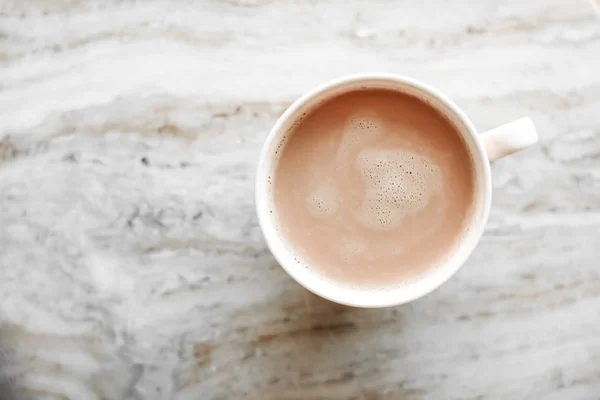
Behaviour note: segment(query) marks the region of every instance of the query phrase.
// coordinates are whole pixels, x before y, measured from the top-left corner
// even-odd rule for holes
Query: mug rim
[[[269,249],[280,266],[298,283],[306,289],[317,295],[333,302],[348,306],[364,308],[378,308],[396,306],[416,300],[434,291],[460,270],[481,239],[488,219],[491,206],[491,177],[490,164],[483,143],[471,121],[463,110],[447,96],[433,87],[419,80],[406,76],[397,74],[373,72],[374,73],[361,73],[342,76],[325,82],[311,89],[294,101],[278,119],[263,142],[258,161],[255,186],[255,204],[259,225]],[[390,296],[390,300],[383,302],[368,302],[355,301],[351,298],[340,298],[319,290],[298,276],[295,265],[290,266],[285,263],[280,243],[276,243],[271,228],[276,224],[262,208],[267,199],[267,185],[263,182],[266,177],[261,174],[265,161],[275,155],[270,152],[270,145],[279,135],[283,127],[296,116],[300,108],[317,100],[320,95],[339,86],[351,84],[358,84],[362,81],[372,81],[374,80],[388,81],[392,83],[407,85],[431,96],[445,105],[464,126],[474,145],[476,153],[471,156],[480,160],[474,160],[474,169],[483,172],[483,186],[476,189],[483,197],[482,208],[470,225],[476,232],[467,240],[459,244],[456,253],[439,267],[438,277],[436,280],[424,278],[421,280],[432,282],[429,284],[423,283],[423,289],[414,291],[410,296]],[[401,294],[404,287],[392,290]],[[457,127],[462,136],[466,133]],[[468,150],[473,153],[471,145]]]

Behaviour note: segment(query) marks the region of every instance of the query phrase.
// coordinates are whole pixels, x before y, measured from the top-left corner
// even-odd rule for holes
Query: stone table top
[[[417,1],[319,0],[300,2],[264,0],[146,1],[4,1],[0,1],[0,335],[1,397],[62,400],[165,399],[472,399],[600,399],[600,20],[588,0]],[[390,309],[362,310],[335,305],[305,291],[282,271],[265,246],[254,211],[253,182],[259,148],[273,122],[295,98],[318,83],[343,74],[371,70],[402,73],[427,81],[453,97],[482,131],[527,114],[533,118],[541,135],[541,145],[493,164],[494,200],[485,236],[465,267],[442,288],[414,303]]]

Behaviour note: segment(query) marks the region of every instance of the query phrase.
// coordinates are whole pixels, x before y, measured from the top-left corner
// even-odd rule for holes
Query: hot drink
[[[415,279],[440,266],[455,252],[471,222],[475,201],[475,174],[473,161],[460,133],[446,117],[422,100],[403,93],[382,89],[368,89],[339,95],[315,107],[296,123],[280,152],[273,182],[275,213],[280,230],[300,264],[316,270],[323,278],[344,286],[359,288],[391,288]]]

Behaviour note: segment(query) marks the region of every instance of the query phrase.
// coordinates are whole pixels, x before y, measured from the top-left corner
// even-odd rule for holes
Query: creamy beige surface
[[[339,286],[357,290],[389,290],[426,277],[448,262],[459,248],[469,228],[475,220],[476,186],[473,159],[461,134],[449,120],[431,106],[412,96],[389,90],[362,90],[340,95],[307,112],[288,134],[279,156],[273,179],[269,179],[275,206],[271,212],[278,222],[278,229],[297,262],[287,268],[307,268],[316,272],[322,278]]]
[[[4,1],[0,2],[0,327],[2,372],[17,392],[39,399],[436,399],[494,399],[597,400],[600,392],[600,117],[600,22],[589,1],[539,0],[416,2],[339,0],[303,2],[245,0],[177,2]],[[386,310],[359,310],[338,306],[312,296],[290,279],[275,263],[264,245],[253,209],[253,177],[260,144],[275,120],[293,99],[315,85],[340,74],[376,69],[413,75],[440,88],[467,110],[477,128],[488,129],[528,113],[540,132],[540,146],[493,165],[494,195],[491,217],[482,241],[467,265],[441,289],[410,305]]]

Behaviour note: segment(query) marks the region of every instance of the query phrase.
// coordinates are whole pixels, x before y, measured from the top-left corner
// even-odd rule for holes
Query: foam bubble
[[[356,146],[363,146],[380,136],[382,124],[381,120],[373,110],[360,110],[349,117],[343,129],[342,139],[340,144],[339,153],[343,154],[350,150]]]
[[[364,256],[367,251],[367,246],[365,242],[357,239],[349,238],[344,238],[341,243],[339,250],[341,258],[347,263],[350,263],[358,257]]]
[[[356,161],[356,166],[361,174],[366,185],[366,193],[359,213],[359,220],[367,227],[378,230],[388,230],[396,228],[401,224],[404,217],[422,211],[428,203],[431,196],[438,191],[441,185],[441,170],[428,159],[409,151],[401,151],[369,148],[361,151],[358,155]]]
[[[360,110],[349,117],[345,129],[348,132],[357,132],[367,137],[373,137],[378,136],[381,132],[381,126],[382,126],[380,117],[372,110],[364,109],[366,110]]]
[[[320,183],[309,195],[306,200],[306,204],[309,212],[314,218],[322,219],[331,217],[337,212],[338,206],[338,190],[334,183],[330,181],[325,181],[327,182]]]

